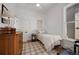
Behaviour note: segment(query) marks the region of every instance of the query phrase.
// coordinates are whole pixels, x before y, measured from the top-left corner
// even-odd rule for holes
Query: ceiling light
[[[41,4],[36,4],[37,7],[41,6],[39,5]]]

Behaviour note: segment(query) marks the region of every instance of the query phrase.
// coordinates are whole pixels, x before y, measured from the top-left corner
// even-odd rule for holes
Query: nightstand
[[[31,37],[32,41],[37,41],[38,39],[36,34],[32,34]]]

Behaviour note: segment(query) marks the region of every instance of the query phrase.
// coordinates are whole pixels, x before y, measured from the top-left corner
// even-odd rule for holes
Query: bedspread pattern
[[[38,39],[43,43],[45,48],[48,52],[51,51],[52,47],[53,49],[55,45],[60,45],[60,40],[62,40],[60,36],[59,35],[55,35],[43,34],[38,34]]]

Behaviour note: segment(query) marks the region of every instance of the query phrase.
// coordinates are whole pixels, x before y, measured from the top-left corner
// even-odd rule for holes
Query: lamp
[[[2,18],[6,19],[7,20],[10,18],[8,17],[3,16]]]

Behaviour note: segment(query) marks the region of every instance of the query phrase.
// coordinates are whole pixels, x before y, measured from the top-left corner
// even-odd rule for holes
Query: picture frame
[[[8,10],[4,4],[2,4],[1,7],[1,17],[2,15],[1,19],[1,23],[5,24],[9,24],[10,22],[10,21],[2,17],[6,16],[5,12],[9,11]]]

